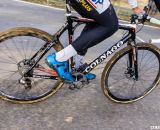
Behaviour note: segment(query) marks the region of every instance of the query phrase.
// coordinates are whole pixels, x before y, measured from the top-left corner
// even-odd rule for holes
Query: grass
[[[36,3],[47,5],[61,8],[65,8],[65,0],[24,0],[24,1]]]

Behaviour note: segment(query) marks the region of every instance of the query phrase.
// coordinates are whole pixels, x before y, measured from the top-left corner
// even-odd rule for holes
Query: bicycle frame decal
[[[131,36],[129,35],[128,35],[125,37],[117,43],[114,45],[109,49],[105,52],[92,62],[90,63],[88,67],[87,66],[83,73],[87,73],[91,71],[92,70],[102,62],[106,59],[117,50],[123,46],[121,45],[123,45],[129,40]]]

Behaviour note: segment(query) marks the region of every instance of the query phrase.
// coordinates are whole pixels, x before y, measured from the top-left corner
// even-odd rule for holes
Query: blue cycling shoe
[[[92,80],[96,78],[96,75],[92,73],[89,73],[85,74],[85,76],[88,80]]]
[[[92,80],[96,78],[96,75],[92,73],[89,73],[85,74],[85,76],[88,80]],[[89,64],[85,63],[79,67],[77,71],[80,72],[86,71],[85,70],[87,66],[88,68],[88,65]]]
[[[62,62],[58,62],[56,59],[56,56],[54,52],[52,55],[51,53],[48,57],[47,55],[46,62],[50,68],[53,68],[58,74],[60,78],[68,82],[74,82],[74,79],[71,73],[67,68],[68,68],[68,62],[66,61]],[[96,75],[91,73],[89,73],[85,74],[85,75],[88,80],[92,80],[95,79]]]
[[[68,82],[74,82],[74,78],[73,78],[71,73],[70,73],[68,69],[67,71],[68,66],[68,62],[66,61],[62,62],[58,62],[56,59],[56,56],[55,53],[51,54],[48,56],[47,55],[46,62],[50,68],[53,68],[58,74],[60,78]]]

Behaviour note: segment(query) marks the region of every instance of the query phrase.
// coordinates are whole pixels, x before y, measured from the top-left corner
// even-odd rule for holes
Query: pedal
[[[75,80],[73,83],[69,83],[69,88],[70,90],[79,89],[83,88],[85,85],[89,84],[89,82],[85,76],[84,74],[77,72],[72,74]]]
[[[80,89],[84,87],[84,86],[88,84],[88,82],[84,84],[84,82],[75,82],[71,84],[70,83],[68,88],[71,90]]]
[[[71,90],[77,89],[76,88],[74,84],[70,84],[68,88]]]

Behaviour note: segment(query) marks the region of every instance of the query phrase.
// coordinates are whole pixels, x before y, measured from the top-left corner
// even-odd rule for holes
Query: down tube
[[[108,59],[106,58],[115,52],[115,51],[122,47],[122,45],[123,45],[130,39],[132,35],[130,34],[129,34],[123,38],[115,44],[109,49],[97,58],[87,66],[83,72],[85,74],[90,72],[91,71],[102,62],[106,59]]]

